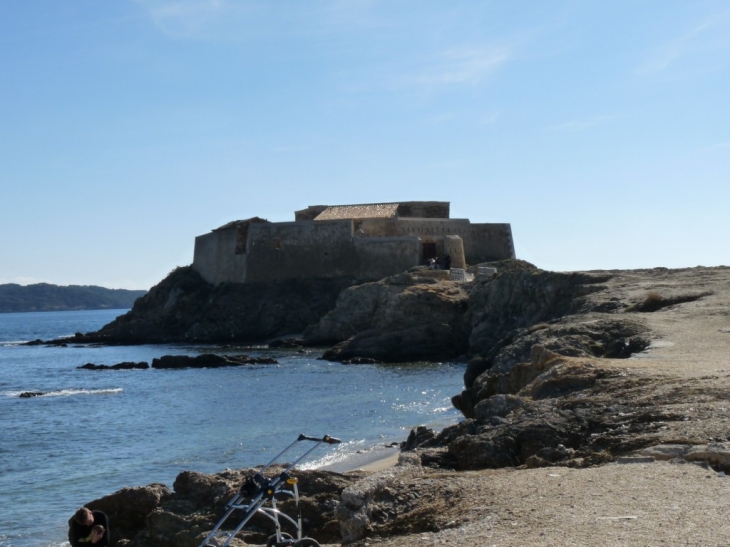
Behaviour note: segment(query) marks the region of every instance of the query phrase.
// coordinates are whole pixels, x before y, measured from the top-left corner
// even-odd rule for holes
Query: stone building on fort
[[[463,268],[467,265],[515,257],[510,224],[471,223],[468,219],[450,219],[450,202],[429,201],[330,206],[319,205],[296,211],[294,221],[273,223],[257,217],[231,222],[196,238],[193,267],[205,280],[213,284],[228,282],[246,283],[298,278],[353,277],[360,281],[376,280],[424,264],[431,258],[450,254],[452,268]]]

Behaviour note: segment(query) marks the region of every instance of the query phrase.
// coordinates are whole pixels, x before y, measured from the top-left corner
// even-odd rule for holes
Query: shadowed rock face
[[[517,329],[526,328],[571,314],[585,311],[586,296],[605,289],[599,284],[611,278],[611,274],[569,273],[551,272],[539,270],[505,272],[493,279],[475,284],[469,296],[469,320],[471,328],[469,338],[469,346],[471,355],[486,355],[504,338]]]
[[[465,323],[468,295],[463,285],[443,278],[446,272],[425,270],[407,273],[347,289],[339,297],[335,308],[316,324],[306,330],[304,336],[308,344],[337,343],[322,357],[329,360],[346,361],[357,358],[374,359],[383,362],[401,362],[417,360],[437,360],[452,359],[466,353],[468,335]]]
[[[351,278],[329,279],[292,280],[271,283],[252,283],[246,284],[226,283],[215,286],[208,284],[190,266],[175,270],[143,297],[137,300],[132,310],[95,332],[73,338],[73,342],[98,342],[112,344],[166,343],[173,342],[222,343],[250,343],[302,332],[309,324],[315,323],[333,308],[338,294],[353,283]]]

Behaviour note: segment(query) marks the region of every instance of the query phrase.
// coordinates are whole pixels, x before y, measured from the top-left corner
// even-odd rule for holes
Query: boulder
[[[150,365],[146,362],[123,362],[111,366],[105,365],[98,365],[90,363],[77,367],[77,369],[94,370],[119,370],[142,369],[148,369]]]
[[[177,355],[167,355],[153,359],[151,368],[160,369],[201,368],[215,368],[237,366],[256,364],[277,364],[277,360],[270,358],[256,358],[244,355],[230,355],[202,354],[197,356]]]
[[[521,398],[513,395],[505,394],[498,394],[483,400],[478,403],[475,408],[475,418],[481,422],[485,422],[493,416],[505,417],[515,409],[520,408],[524,404]]]
[[[304,332],[304,337],[308,344],[337,344],[322,357],[329,360],[345,361],[360,357],[386,362],[400,362],[416,360],[443,360],[457,357],[466,351],[467,334],[464,321],[468,297],[463,284],[434,278],[431,271],[424,275],[418,270],[350,288],[344,291],[338,299],[334,310]]]
[[[417,428],[411,430],[406,441],[401,444],[401,450],[406,451],[410,451],[420,446],[424,446],[433,441],[436,437],[435,432],[431,429],[424,426],[418,426]]]
[[[31,398],[44,395],[47,392],[36,391],[33,391],[29,392],[23,392],[19,394],[19,398]]]
[[[684,456],[687,461],[696,462],[706,461],[715,468],[723,471],[730,470],[730,442],[715,442],[705,445],[696,445],[691,447]]]
[[[172,494],[166,486],[161,484],[152,484],[145,487],[124,488],[114,493],[89,503],[86,506],[93,510],[101,510],[108,516],[112,542],[116,543],[122,540],[132,540],[139,531],[145,527],[148,515],[157,508],[163,500],[169,498]]]
[[[373,534],[379,523],[387,523],[395,515],[393,510],[389,515],[386,506],[393,509],[398,500],[394,499],[393,491],[410,478],[419,474],[418,468],[413,459],[405,458],[397,466],[376,474],[363,478],[357,482],[343,489],[336,511],[336,515],[340,525],[341,541],[346,544],[363,538]]]

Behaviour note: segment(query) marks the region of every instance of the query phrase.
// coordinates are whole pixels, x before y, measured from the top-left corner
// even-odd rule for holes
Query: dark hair
[[[77,510],[74,516],[75,521],[80,524],[86,524],[87,521],[90,515],[93,519],[92,511],[86,507],[82,507]]]

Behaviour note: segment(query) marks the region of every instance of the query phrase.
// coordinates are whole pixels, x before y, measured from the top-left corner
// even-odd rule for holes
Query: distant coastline
[[[110,289],[97,286],[82,286],[78,285],[62,286],[44,283],[23,286],[18,284],[0,284],[0,313],[35,312],[88,310],[115,309],[128,309],[132,307],[136,299],[146,294],[147,290]]]

